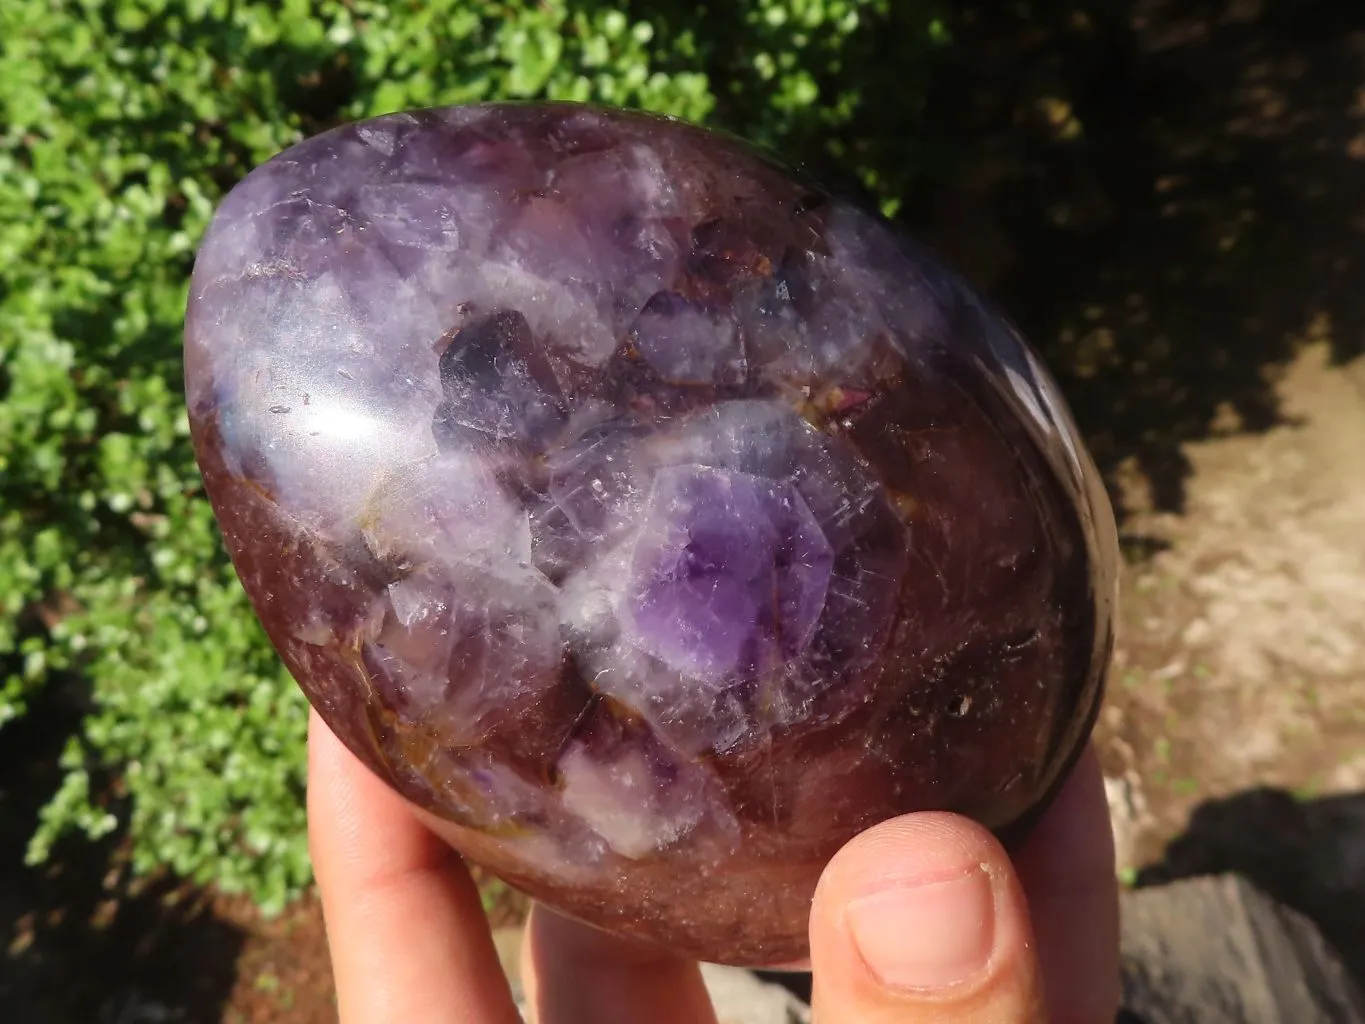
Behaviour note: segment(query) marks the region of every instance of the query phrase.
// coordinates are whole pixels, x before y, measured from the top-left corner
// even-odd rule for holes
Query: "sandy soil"
[[[1322,344],[1312,344],[1286,370],[1278,387],[1285,423],[1260,434],[1235,434],[1188,446],[1191,474],[1184,515],[1140,511],[1147,497],[1137,487],[1129,526],[1166,548],[1127,574],[1121,638],[1097,737],[1113,787],[1124,865],[1131,868],[1161,855],[1163,843],[1182,830],[1196,804],[1240,792],[1252,784],[1285,788],[1304,799],[1365,790],[1365,362],[1332,368]]]

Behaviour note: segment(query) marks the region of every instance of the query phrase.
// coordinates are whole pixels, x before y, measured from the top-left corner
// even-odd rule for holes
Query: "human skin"
[[[816,1020],[829,1024],[1110,1024],[1118,1004],[1118,915],[1113,846],[1100,771],[1093,750],[1087,749],[1053,804],[1012,861],[990,832],[964,817],[940,812],[913,813],[876,825],[849,842],[826,867],[811,906],[810,939]],[[309,839],[326,921],[341,1023],[508,1024],[519,1021],[474,884],[459,854],[428,831],[408,805],[349,752],[314,712],[310,726]],[[697,963],[608,935],[536,905],[528,919],[522,973],[531,1017],[539,1024],[716,1024]]]

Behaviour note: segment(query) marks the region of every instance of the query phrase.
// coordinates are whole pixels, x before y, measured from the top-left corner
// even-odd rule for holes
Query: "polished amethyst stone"
[[[923,807],[959,810],[1012,838],[1038,813],[1088,736],[1111,645],[1116,552],[1111,510],[1054,385],[1018,334],[954,275],[879,219],[816,188],[733,139],[665,119],[565,105],[488,105],[385,116],[299,143],[252,173],[225,199],[198,254],[187,322],[187,388],[194,438],[207,487],[240,576],[275,646],[332,729],[454,844],[530,894],[589,921],[707,959],[770,965],[804,957],[808,903],[823,864],[852,835],[886,817]]]

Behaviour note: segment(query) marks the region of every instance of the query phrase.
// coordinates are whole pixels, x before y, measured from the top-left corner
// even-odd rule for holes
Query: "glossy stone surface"
[[[484,106],[395,115],[341,128],[299,144],[253,172],[224,200],[198,255],[187,322],[187,398],[203,476],[239,573],[276,648],[332,729],[453,843],[527,892],[581,918],[703,958],[750,964],[788,963],[806,956],[806,911],[820,869],[844,841],[878,820],[917,808],[953,808],[1009,836],[1025,829],[1089,734],[1110,650],[1116,552],[1112,514],[1054,385],[1018,334],[947,269],[882,223],[725,137],[667,120],[568,106]]]

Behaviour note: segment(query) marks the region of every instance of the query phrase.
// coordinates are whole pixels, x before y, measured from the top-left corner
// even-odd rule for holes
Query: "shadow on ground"
[[[1302,801],[1281,790],[1258,787],[1224,799],[1206,801],[1196,809],[1185,832],[1170,843],[1162,860],[1139,871],[1138,886],[1157,885],[1177,879],[1225,873],[1241,874],[1270,896],[1310,918],[1338,951],[1357,982],[1365,986],[1365,851],[1365,794],[1359,793]]]
[[[236,929],[212,916],[202,896],[187,887],[152,883],[130,888],[120,864],[118,835],[96,844],[73,840],[60,844],[49,863],[39,870],[23,866],[24,850],[40,808],[54,792],[59,779],[57,760],[79,716],[69,689],[54,684],[28,716],[6,727],[0,750],[0,1014],[7,1024],[195,1024],[218,1021],[234,980],[241,938]]]
[[[1365,67],[1365,5],[1312,0],[1136,2],[1097,39],[1097,24],[1067,25],[1029,47],[1028,34],[1002,35],[996,22],[967,22],[962,33],[973,67],[943,85],[976,97],[964,145],[983,169],[965,175],[966,203],[987,201],[997,221],[957,235],[950,224],[933,231],[938,245],[972,270],[983,268],[996,294],[1050,358],[1110,483],[1134,469],[1146,482],[1151,507],[1180,512],[1189,468],[1180,447],[1216,432],[1263,429],[1280,420],[1273,388],[1276,372],[1305,340],[1326,340],[1341,363],[1365,349]],[[980,106],[993,87],[971,78],[990,71],[1024,98]]]

